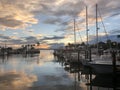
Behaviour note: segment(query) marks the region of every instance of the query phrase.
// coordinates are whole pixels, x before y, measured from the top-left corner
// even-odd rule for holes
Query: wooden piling
[[[116,53],[117,55],[116,51],[113,50],[112,53],[112,58],[113,70],[113,90],[116,90],[116,84],[117,76],[116,63]]]
[[[116,74],[116,53],[117,55],[116,51],[112,51],[112,59],[113,69],[113,73]]]
[[[91,48],[89,48],[89,61],[91,61],[91,54],[92,56],[91,52]]]
[[[80,58],[79,54],[81,53],[78,51],[78,63],[80,59]]]

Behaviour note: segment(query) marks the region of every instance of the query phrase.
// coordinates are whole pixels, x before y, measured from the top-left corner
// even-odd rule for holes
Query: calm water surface
[[[41,53],[37,55],[29,56],[18,55],[14,55],[2,58],[1,56],[0,61],[0,90],[114,90],[110,88],[104,88],[95,86],[93,87],[85,84],[89,83],[90,76],[86,75],[81,72],[72,73],[72,69],[71,71],[61,63],[57,62],[57,57],[56,59],[53,55],[53,51],[51,50],[41,50]],[[93,77],[94,79],[94,76]]]

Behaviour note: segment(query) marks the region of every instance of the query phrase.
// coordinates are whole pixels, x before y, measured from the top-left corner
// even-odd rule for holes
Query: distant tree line
[[[17,53],[15,54],[19,53],[18,54],[24,51],[32,50],[35,49],[36,44],[38,46],[41,44],[38,42],[35,44],[33,44],[21,45],[21,47],[14,50],[13,49],[12,47],[4,47],[0,46],[0,54],[5,54],[3,53],[7,52],[7,54]],[[16,52],[13,52],[14,51]]]
[[[107,42],[103,42],[101,41],[95,44],[88,44],[89,49],[90,48],[97,48],[97,44],[98,46],[98,48],[101,49],[105,50],[108,49],[112,48],[116,49],[120,49],[120,42],[113,41],[109,40],[105,41]],[[71,48],[74,47],[78,48],[82,46],[84,47],[87,46],[85,43],[86,42],[83,42],[79,44],[74,45],[76,44],[68,43],[69,44],[64,47],[69,48],[67,47]]]

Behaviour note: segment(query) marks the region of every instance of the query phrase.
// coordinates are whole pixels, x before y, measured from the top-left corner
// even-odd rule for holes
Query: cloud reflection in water
[[[13,72],[9,72],[2,74],[0,74],[0,86],[1,90],[27,90],[28,87],[32,86],[32,83],[36,81],[37,81],[37,77],[34,75],[28,75],[23,72],[19,72],[19,73],[14,71]]]

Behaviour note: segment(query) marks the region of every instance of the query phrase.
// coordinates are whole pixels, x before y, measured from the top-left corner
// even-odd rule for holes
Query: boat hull
[[[91,67],[95,73],[102,74],[109,74],[114,73],[114,69],[113,65],[105,64],[90,64]]]

